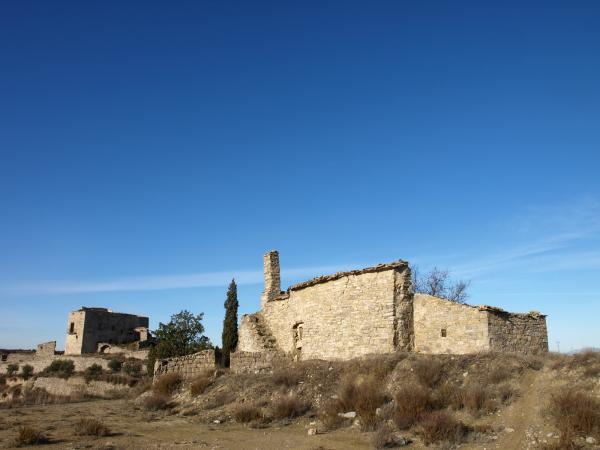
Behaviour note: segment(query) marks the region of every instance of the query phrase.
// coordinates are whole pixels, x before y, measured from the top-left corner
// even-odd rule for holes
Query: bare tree
[[[471,281],[459,280],[455,282],[451,280],[450,273],[446,270],[442,270],[435,267],[429,272],[422,275],[420,273],[418,267],[412,267],[412,276],[413,288],[416,293],[422,293],[442,298],[459,303],[465,303],[468,297],[467,291]]]

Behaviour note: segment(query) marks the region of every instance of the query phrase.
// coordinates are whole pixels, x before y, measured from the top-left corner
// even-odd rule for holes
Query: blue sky
[[[280,249],[284,285],[325,273],[399,259],[409,260],[424,270],[436,265],[472,281],[470,302],[519,311],[538,310],[547,313],[551,348],[559,341],[561,350],[600,345],[600,108],[600,2],[531,2],[57,2],[2,2],[0,17],[0,347],[29,347],[51,338],[63,343],[68,311],[86,305],[150,315],[152,328],[182,308],[204,313],[208,336],[219,344],[227,281],[234,275],[239,281],[240,313],[258,309],[263,252]]]

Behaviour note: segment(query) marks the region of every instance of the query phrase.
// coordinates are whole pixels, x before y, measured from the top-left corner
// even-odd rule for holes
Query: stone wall
[[[37,345],[36,356],[37,357],[51,357],[55,355],[56,345],[56,341],[49,341],[51,342],[42,343]]]
[[[535,312],[523,314],[510,313],[495,309],[490,309],[488,313],[490,345],[491,350],[502,352],[514,352],[528,354],[538,354],[548,352],[548,344],[546,322],[545,316]]]
[[[275,368],[281,367],[291,364],[290,358],[270,352],[249,352],[237,351],[230,354],[230,370],[234,373],[252,373],[257,374],[268,373],[272,373]]]
[[[281,295],[265,303],[261,313],[268,329],[276,341],[278,349],[298,359],[348,359],[372,353],[387,353],[395,351],[400,344],[405,348],[410,346],[411,323],[398,323],[410,317],[410,289],[404,284],[410,277],[410,271],[405,261],[382,266],[321,277],[290,287],[286,295]],[[404,286],[396,290],[396,283],[399,279]],[[250,350],[241,345],[237,348],[242,351]],[[397,299],[396,294],[404,296]],[[401,276],[397,277],[397,272],[401,272]],[[402,329],[397,336],[398,328]]]
[[[20,359],[14,358],[13,360],[0,363],[0,374],[6,372],[8,364],[17,364],[21,367],[26,364],[32,366],[34,369],[34,373],[40,372],[51,364],[55,360],[70,360],[74,362],[75,372],[83,371],[90,366],[94,364],[97,364],[101,366],[106,370],[108,370],[108,365],[109,359],[99,358],[101,357],[81,356],[74,356],[56,355],[52,357],[37,357]]]
[[[185,379],[191,379],[207,370],[216,370],[215,351],[211,349],[185,356],[156,360],[154,368],[154,380],[167,373],[179,373]]]
[[[487,313],[475,307],[460,304],[425,294],[414,294],[414,350],[418,352],[437,354],[441,353],[462,354],[489,350],[488,321]]]
[[[53,395],[64,396],[89,396],[103,398],[113,398],[116,393],[125,393],[132,389],[125,385],[114,384],[102,381],[96,381],[92,380],[88,382],[82,377],[72,377],[66,379],[51,377],[39,377],[34,380],[32,384],[32,388],[40,388],[44,389],[49,393]]]

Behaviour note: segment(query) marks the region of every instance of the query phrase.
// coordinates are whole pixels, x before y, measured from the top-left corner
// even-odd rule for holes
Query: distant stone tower
[[[279,256],[278,251],[269,251],[264,256],[264,290],[261,299],[261,309],[265,306],[266,302],[270,300],[281,293],[280,269]]]

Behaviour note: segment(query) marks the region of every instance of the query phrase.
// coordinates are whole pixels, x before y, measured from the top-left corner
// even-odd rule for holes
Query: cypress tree
[[[236,349],[238,338],[238,322],[237,317],[238,309],[237,288],[234,278],[230,284],[227,293],[227,298],[224,304],[225,310],[226,310],[223,324],[222,341],[222,362],[225,367],[229,367],[230,361],[230,353]]]

